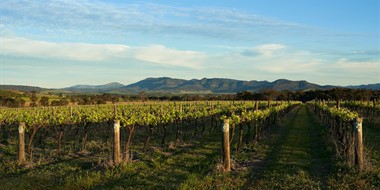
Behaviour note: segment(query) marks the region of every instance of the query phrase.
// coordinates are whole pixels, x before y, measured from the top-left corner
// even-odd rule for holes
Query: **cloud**
[[[271,57],[274,53],[278,53],[282,50],[286,48],[286,46],[282,44],[265,44],[243,51],[241,54],[245,56],[254,56],[252,57],[258,56]]]
[[[138,60],[144,61],[161,64],[165,64],[171,66],[181,66],[196,69],[200,69],[202,62],[206,55],[200,52],[192,51],[182,51],[173,49],[169,49],[161,45],[150,45],[152,46],[140,47],[134,48],[133,53],[134,58]]]
[[[41,58],[46,59],[62,59],[80,61],[100,61],[104,62],[111,61],[117,61],[128,62],[125,60],[132,59],[167,66],[185,67],[189,68],[196,69],[201,67],[203,57],[205,56],[203,53],[194,51],[185,51],[173,49],[160,45],[155,45],[132,47],[126,45],[110,44],[97,44],[75,43],[58,43],[32,40],[24,38],[12,38],[0,37],[0,55],[6,56],[6,55]]]
[[[366,74],[370,75],[370,73],[373,73],[379,77],[380,77],[380,62],[379,60],[375,61],[356,61],[350,60],[346,58],[341,58],[332,66],[336,69],[348,74],[353,75],[361,73],[362,74]]]
[[[299,49],[281,43],[262,44],[251,47],[228,47],[225,53],[207,53],[190,50],[181,50],[160,45],[133,46],[120,44],[60,43],[43,41],[17,37],[0,37],[0,56],[2,60],[3,76],[8,80],[12,78],[17,79],[19,75],[12,71],[28,70],[25,74],[26,78],[32,79],[37,76],[28,74],[27,72],[37,73],[75,70],[86,74],[90,82],[94,74],[107,79],[107,76],[100,76],[102,72],[122,73],[129,76],[143,77],[135,73],[143,73],[147,78],[151,75],[158,76],[167,76],[170,72],[172,77],[182,78],[223,77],[250,80],[274,80],[280,78],[284,78],[296,80],[306,80],[323,84],[339,83],[344,84],[372,83],[380,80],[380,62],[376,59],[364,61],[356,61],[347,56],[336,59],[336,57]],[[82,80],[80,77],[74,80]],[[250,52],[249,56],[244,54]]]
[[[57,43],[41,41],[31,40],[23,38],[5,38],[1,37],[0,40],[1,44],[0,50],[1,54],[6,55],[25,56],[43,58],[61,58],[70,60],[85,61],[102,61],[119,55],[126,51],[130,47],[123,45],[114,45],[108,44],[100,45],[96,44],[74,43]]]
[[[34,30],[52,35],[58,33],[61,35],[95,35],[101,37],[105,35],[113,35],[125,37],[128,33],[148,33],[151,35],[158,35],[170,37],[174,35],[206,37],[231,39],[250,40],[255,39],[264,34],[282,34],[290,30],[304,30],[305,28],[301,25],[268,18],[232,9],[207,7],[200,8],[178,7],[153,4],[114,4],[97,1],[82,1],[70,0],[58,1],[54,0],[42,1],[8,0],[4,0],[0,2],[0,7],[2,14],[1,22],[14,29],[23,28],[27,31]]]

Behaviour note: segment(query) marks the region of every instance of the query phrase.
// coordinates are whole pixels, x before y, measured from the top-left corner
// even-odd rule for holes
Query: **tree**
[[[70,96],[70,102],[74,105],[76,101],[76,97],[74,96]]]
[[[65,98],[64,98],[60,100],[60,105],[63,106],[67,106],[69,103],[69,101]]]
[[[276,90],[272,89],[265,89],[261,91],[260,92],[260,93],[264,99],[270,101],[270,100],[274,100],[276,99],[278,94]]]
[[[148,98],[148,97],[145,91],[140,91],[138,95],[139,100],[144,101]]]
[[[254,98],[252,93],[247,91],[242,91],[244,92],[240,92],[236,94],[236,99],[241,100],[253,100]]]
[[[49,97],[44,96],[42,97],[41,98],[39,102],[42,106],[49,106]]]
[[[117,96],[112,96],[111,100],[114,105],[116,102],[119,102],[119,97]]]
[[[36,92],[34,91],[31,92],[32,94],[30,98],[31,102],[30,106],[33,107],[37,106],[37,103],[38,99],[36,95]]]

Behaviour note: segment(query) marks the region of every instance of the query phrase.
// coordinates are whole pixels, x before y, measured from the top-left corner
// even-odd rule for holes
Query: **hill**
[[[331,86],[322,86],[304,81],[292,81],[283,79],[277,80],[273,82],[263,81],[246,81],[222,78],[213,78],[209,79],[205,78],[201,79],[194,79],[190,80],[176,79],[165,77],[159,78],[148,78],[133,84],[122,87],[119,91],[126,93],[135,93],[140,91],[155,92],[189,93],[234,93],[242,91],[247,91],[256,92],[265,89],[274,89],[279,91],[283,90],[287,90],[294,91],[302,90],[325,89],[333,87]]]
[[[360,85],[356,86],[347,86],[347,88],[360,89],[369,89],[376,90],[380,90],[380,83],[376,83],[376,84]]]
[[[79,93],[100,93],[107,92],[124,87],[124,85],[116,82],[111,82],[113,83],[110,83],[102,85],[77,85],[61,89],[67,91]]]
[[[255,80],[247,81],[223,78],[208,78],[187,80],[165,77],[160,77],[158,78],[148,78],[126,86],[120,83],[114,82],[102,85],[77,85],[65,88],[57,89],[50,89],[37,87],[16,85],[0,85],[0,90],[37,91],[35,92],[47,93],[47,92],[55,94],[60,93],[100,93],[135,94],[144,91],[150,93],[171,93],[180,94],[187,93],[191,94],[200,93],[206,94],[207,93],[235,93],[243,91],[257,92],[264,89],[273,89],[279,91],[287,90],[292,91],[298,91],[319,90],[335,88],[341,86],[332,86],[330,85],[324,86],[308,82],[304,80],[298,81],[293,81],[285,79],[280,79],[272,82],[266,81],[257,81]],[[380,90],[380,83],[375,84],[352,86],[341,87],[343,88]]]
[[[27,92],[35,91],[36,92],[40,92],[48,89],[44,88],[42,88],[33,86],[19,85],[0,85],[0,89],[3,90],[15,90]]]

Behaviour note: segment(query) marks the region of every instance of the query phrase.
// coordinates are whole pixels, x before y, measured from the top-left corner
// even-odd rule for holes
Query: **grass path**
[[[323,127],[316,121],[312,114],[305,105],[303,105],[288,117],[283,124],[279,126],[278,133],[266,140],[271,148],[266,159],[267,161],[267,166],[263,171],[253,182],[246,186],[247,188],[270,189],[313,189],[324,188],[326,185],[326,179],[331,170],[331,154],[328,152],[324,143],[322,132]]]

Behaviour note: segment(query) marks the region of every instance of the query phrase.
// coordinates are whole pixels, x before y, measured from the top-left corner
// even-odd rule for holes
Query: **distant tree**
[[[60,105],[63,106],[67,106],[69,103],[69,101],[65,98],[64,98],[60,100]]]
[[[242,91],[244,92],[238,92],[236,95],[236,99],[239,100],[253,100],[254,98],[253,94],[252,93],[247,91]]]
[[[140,91],[138,95],[138,99],[142,101],[148,100],[147,99],[148,97],[145,91]]]
[[[111,101],[113,104],[117,102],[119,102],[119,96],[113,96],[111,99]]]
[[[38,97],[36,96],[36,92],[34,91],[30,92],[32,93],[30,98],[31,102],[30,106],[33,107],[37,106]]]
[[[51,101],[51,106],[60,106],[60,101],[58,100],[55,100]]]
[[[98,99],[96,102],[96,104],[107,104],[105,103],[107,102],[102,99]]]
[[[343,88],[335,88],[329,91],[330,97],[332,97],[333,100],[340,100],[345,99],[345,95],[344,90]]]
[[[122,95],[121,97],[122,101],[130,101],[131,99],[131,97],[127,95]]]
[[[73,104],[75,104],[76,100],[76,97],[74,96],[70,96],[70,102]]]
[[[272,89],[265,89],[261,91],[260,90],[261,97],[262,95],[263,100],[275,100],[277,98],[278,92],[276,90]]]
[[[19,104],[20,107],[24,107],[26,102],[24,99],[20,98],[18,98]]]
[[[43,106],[49,106],[49,97],[43,96],[42,98],[41,96],[39,103]]]
[[[359,100],[368,101],[372,98],[371,97],[375,96],[373,92],[369,90],[359,90],[358,94],[357,95]]]
[[[70,103],[69,102],[66,98],[58,100],[54,100],[51,102],[51,106],[66,106]]]

